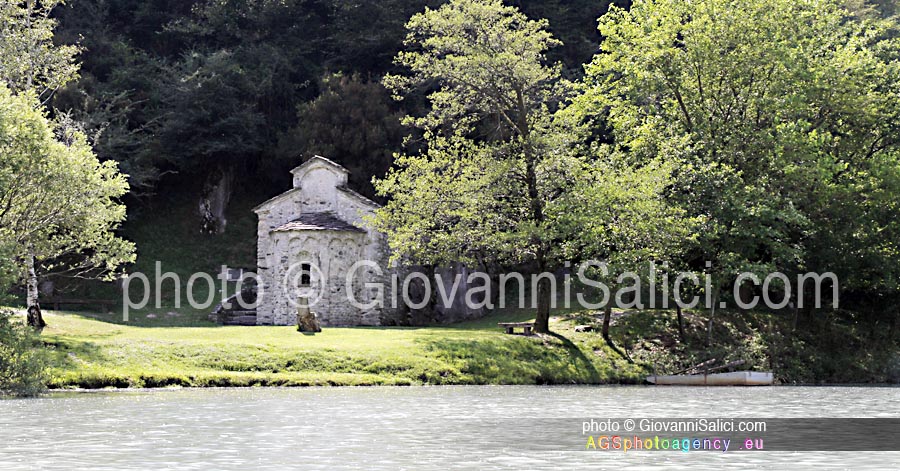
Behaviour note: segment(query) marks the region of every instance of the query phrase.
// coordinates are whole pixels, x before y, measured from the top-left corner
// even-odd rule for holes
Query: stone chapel
[[[347,188],[348,170],[333,161],[317,155],[292,170],[293,188],[257,206],[254,211],[258,216],[258,245],[257,272],[263,289],[257,300],[256,321],[258,325],[296,325],[298,305],[310,303],[322,326],[374,326],[382,324],[384,314],[380,308],[365,310],[355,307],[348,299],[346,276],[353,264],[361,260],[374,261],[387,272],[387,245],[383,234],[363,224],[363,218],[373,213],[378,204]],[[369,304],[378,294],[377,290],[364,290],[365,282],[379,282],[382,276],[370,269],[359,269],[350,288],[359,304]]]

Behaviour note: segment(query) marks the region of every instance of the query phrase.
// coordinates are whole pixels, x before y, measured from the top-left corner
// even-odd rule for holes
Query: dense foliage
[[[9,394],[23,396],[33,396],[43,392],[46,375],[45,371],[47,359],[43,350],[37,348],[39,341],[32,330],[28,328],[8,311],[0,309],[0,394]]]
[[[835,271],[847,288],[870,290],[877,286],[896,297],[888,306],[896,306],[898,258],[896,184],[900,169],[898,80],[900,73],[894,21],[855,19],[842,3],[813,1],[646,0],[635,2],[630,10],[613,8],[601,20],[600,29],[605,38],[600,53],[588,67],[584,91],[573,106],[586,122],[597,119],[613,130],[614,145],[636,162],[651,162],[661,157],[679,167],[670,200],[702,221],[692,262],[712,275],[716,286],[729,284],[740,271],[758,271],[760,277],[777,270],[787,274]],[[810,303],[811,293],[798,293],[798,302]]]
[[[38,106],[33,93],[14,94],[0,85],[0,152],[3,156],[0,166],[0,233],[6,262],[26,269],[29,287],[29,308],[36,302],[36,269],[42,274],[53,272],[80,276],[91,275],[108,276],[123,263],[133,261],[134,245],[115,235],[114,231],[125,218],[125,207],[118,200],[128,189],[124,176],[118,173],[114,161],[99,162],[80,131],[60,125],[52,125]],[[42,327],[42,321],[37,320],[34,326]]]
[[[405,120],[423,131],[426,149],[399,157],[396,168],[375,187],[392,200],[378,213],[377,223],[389,234],[394,256],[437,265],[459,260],[485,270],[528,268],[542,274],[591,258],[622,261],[636,253],[651,255],[674,236],[673,215],[661,197],[670,169],[662,164],[653,171],[635,171],[620,159],[572,153],[574,135],[564,120],[555,119],[555,110],[569,97],[571,88],[561,79],[561,66],[547,61],[546,52],[559,44],[542,21],[531,21],[519,11],[496,0],[458,0],[413,17],[408,24],[407,49],[397,56],[397,63],[410,71],[406,74],[388,76],[385,83],[401,97],[418,88],[428,88],[428,111]],[[546,332],[551,301],[546,278],[538,287],[536,330]]]

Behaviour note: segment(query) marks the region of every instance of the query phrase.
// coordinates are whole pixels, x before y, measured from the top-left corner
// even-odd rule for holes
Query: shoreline
[[[714,357],[723,363],[743,359],[745,369],[776,372],[776,385],[812,387],[889,385],[896,380],[887,366],[893,350],[858,349],[853,355],[831,355],[819,350],[787,352],[780,337],[743,327],[757,323],[753,317],[764,313],[728,313],[737,321],[721,332],[714,348],[704,347],[705,323],[701,313],[685,312],[687,341],[679,341],[674,313],[663,311],[634,311],[615,317],[610,336],[629,355],[627,359],[609,346],[596,328],[587,332],[579,326],[598,324],[597,314],[590,311],[557,312],[553,317],[550,336],[506,335],[496,322],[528,322],[531,312],[504,311],[462,324],[421,327],[329,328],[315,335],[299,335],[293,326],[226,327],[201,325],[153,326],[123,325],[92,315],[62,312],[48,312],[48,326],[41,336],[48,355],[48,391],[87,391],[195,388],[428,386],[453,385],[567,385],[590,386],[642,385],[654,371],[675,371]]]
[[[617,388],[621,387],[636,388],[687,389],[743,389],[794,388],[900,388],[900,384],[890,383],[867,383],[795,384],[778,384],[767,386],[661,386],[650,384],[622,384],[611,383],[607,384],[545,384],[541,385],[509,384],[446,384],[442,385],[424,384],[398,385],[321,385],[299,386],[177,386],[155,387],[119,388],[59,388],[49,389],[36,398],[51,398],[55,395],[80,394],[96,394],[111,393],[115,394],[132,393],[147,393],[214,390],[218,391],[229,390],[263,390],[336,389],[362,389],[427,388],[441,389],[450,388],[495,388],[518,387],[549,388]],[[8,396],[0,395],[0,399],[30,399]]]

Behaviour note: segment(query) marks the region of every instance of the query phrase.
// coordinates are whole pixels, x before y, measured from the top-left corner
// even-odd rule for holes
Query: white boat
[[[655,375],[646,377],[648,382],[658,385],[680,385],[703,386],[749,386],[772,385],[774,382],[774,377],[772,372],[739,371],[734,372],[702,374],[680,375]]]

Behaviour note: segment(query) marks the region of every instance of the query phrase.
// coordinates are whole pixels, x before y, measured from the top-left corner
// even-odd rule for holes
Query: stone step
[[[256,319],[254,316],[253,318],[241,317],[242,318],[228,320],[222,325],[242,325],[247,326],[256,325]]]
[[[243,316],[250,315],[255,316],[257,311],[253,310],[232,310],[230,311],[225,311],[220,314],[222,314],[226,316]]]
[[[214,313],[209,316],[210,320],[214,322],[218,322],[224,325],[241,325],[248,326],[257,324],[257,320],[256,311],[250,310],[238,310],[236,311],[227,311],[216,314]]]

